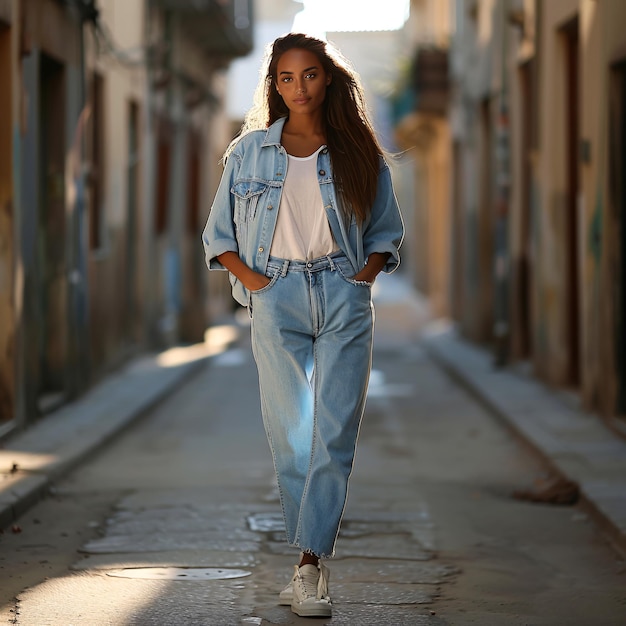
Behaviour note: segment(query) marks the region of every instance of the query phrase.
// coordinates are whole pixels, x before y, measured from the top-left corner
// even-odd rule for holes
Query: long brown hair
[[[246,116],[241,133],[268,127],[278,119],[290,113],[276,89],[276,68],[281,55],[293,48],[305,49],[316,55],[326,73],[332,75],[332,82],[328,85],[324,105],[324,117],[326,140],[331,160],[335,184],[342,202],[342,209],[347,217],[353,215],[362,222],[369,214],[376,196],[379,166],[379,157],[383,152],[368,116],[363,90],[358,74],[332,44],[301,33],[291,33],[275,40],[268,48],[255,97],[255,103]]]

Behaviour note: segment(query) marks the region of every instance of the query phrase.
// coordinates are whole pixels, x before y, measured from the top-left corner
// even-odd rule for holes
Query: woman
[[[288,604],[300,616],[330,616],[332,606],[328,591],[328,569],[319,559],[333,556],[346,499],[371,366],[373,319],[371,286],[380,271],[392,272],[398,265],[403,226],[387,166],[366,113],[363,93],[357,75],[328,43],[302,34],[288,34],[271,44],[257,94],[257,105],[248,113],[242,132],[227,150],[225,169],[203,235],[208,268],[229,270],[234,298],[250,311],[253,354],[258,368],[263,421],[272,452],[289,545],[301,549],[301,558],[290,583],[280,594],[280,604]]]

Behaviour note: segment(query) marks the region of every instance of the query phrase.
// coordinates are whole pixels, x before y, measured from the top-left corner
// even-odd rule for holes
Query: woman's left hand
[[[377,276],[371,277],[369,273],[368,273],[363,270],[362,270],[356,274],[352,277],[352,280],[359,282],[364,282],[373,283],[376,277]]]
[[[357,274],[352,277],[353,280],[358,281],[364,281],[369,283],[373,283],[380,272],[384,267],[390,255],[389,253],[372,253],[368,258],[367,263]]]

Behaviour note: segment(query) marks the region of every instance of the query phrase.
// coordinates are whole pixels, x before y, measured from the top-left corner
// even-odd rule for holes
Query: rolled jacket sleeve
[[[379,175],[377,192],[370,216],[363,226],[363,245],[365,260],[373,253],[389,253],[390,257],[382,271],[392,273],[400,263],[399,249],[402,243],[404,235],[404,226],[397,200],[394,192],[390,170],[384,160]]]
[[[233,214],[234,209],[231,189],[239,167],[239,159],[233,151],[228,158],[202,235],[202,239],[205,252],[205,259],[207,267],[211,270],[223,270],[227,269],[216,258],[222,254],[231,251],[239,254]]]

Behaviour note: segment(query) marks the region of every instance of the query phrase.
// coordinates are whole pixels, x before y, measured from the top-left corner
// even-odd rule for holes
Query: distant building
[[[249,54],[234,61],[231,65],[228,73],[227,114],[232,121],[235,129],[239,128],[245,114],[252,104],[254,92],[259,80],[259,71],[266,48],[274,39],[291,31],[295,16],[302,8],[302,4],[297,0],[253,0],[255,18],[254,23],[254,46]]]
[[[452,151],[450,124],[448,116],[450,96],[449,49],[452,25],[450,1],[446,0],[412,0],[410,17],[404,29],[405,49],[401,74],[393,95],[393,110],[396,140],[403,154],[404,210],[406,226],[406,239],[403,248],[404,263],[415,287],[428,298],[432,314],[436,316],[449,316],[451,312],[450,276],[452,259],[450,246]]]

